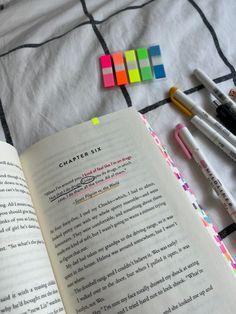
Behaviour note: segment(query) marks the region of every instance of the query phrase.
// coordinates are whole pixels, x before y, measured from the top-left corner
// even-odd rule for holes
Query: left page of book
[[[41,232],[33,206],[30,195],[17,152],[14,147],[6,143],[0,142],[0,313],[64,313],[64,308],[59,293]]]

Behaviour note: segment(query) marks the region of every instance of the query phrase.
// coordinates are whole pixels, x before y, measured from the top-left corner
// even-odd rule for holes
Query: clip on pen
[[[179,132],[181,129],[185,127],[185,125],[183,124],[177,124],[174,132],[174,135],[177,142],[181,148],[183,152],[187,159],[192,159],[192,154],[188,148],[185,144],[180,137]]]
[[[169,92],[172,103],[174,103],[180,110],[182,112],[188,116],[191,117],[193,116],[193,113],[188,109],[180,102],[175,99],[174,95],[178,89],[178,88],[174,86],[172,87],[171,87]]]
[[[211,102],[214,106],[216,110],[217,115],[216,115],[218,119],[222,122],[223,125],[235,135],[236,135],[236,115],[230,111],[230,110],[227,106],[220,103],[219,101],[215,100]]]

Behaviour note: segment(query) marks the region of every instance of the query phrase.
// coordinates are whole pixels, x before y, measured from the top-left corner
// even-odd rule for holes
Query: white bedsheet
[[[173,139],[173,130],[176,124],[182,121],[187,124],[211,162],[232,194],[236,196],[236,186],[235,182],[236,170],[235,163],[211,143],[190,124],[189,119],[185,117],[168,102],[168,91],[171,86],[175,85],[188,92],[192,98],[209,111],[209,103],[212,98],[205,89],[199,89],[199,83],[191,72],[197,67],[203,69],[226,93],[236,84],[236,47],[235,43],[236,15],[236,0],[159,0],[154,1],[140,0],[136,1],[86,0],[79,1],[71,0],[19,0],[0,0],[0,97],[1,101],[0,112],[1,123],[0,128],[0,139],[13,143],[20,153],[37,141],[59,130],[107,113],[132,105],[145,115],[193,189],[199,202],[220,231],[233,222],[211,189],[208,183],[194,163],[186,160]],[[149,45],[159,42],[162,52],[162,56],[167,74],[167,80],[151,83],[128,86],[123,89],[104,90],[101,85],[98,57],[108,51],[112,52]],[[236,231],[224,240],[236,259]]]

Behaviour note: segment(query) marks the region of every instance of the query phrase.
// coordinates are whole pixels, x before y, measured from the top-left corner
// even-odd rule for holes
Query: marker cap
[[[175,130],[174,135],[177,142],[182,149],[185,155],[188,159],[192,159],[192,154],[188,148],[182,140],[179,134],[180,130],[186,127],[185,126],[185,125],[181,123],[179,123],[178,125],[177,123]]]

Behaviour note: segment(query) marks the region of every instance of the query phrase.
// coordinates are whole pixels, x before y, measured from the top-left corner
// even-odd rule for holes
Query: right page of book
[[[163,314],[174,313],[235,313],[236,278],[216,244],[209,234],[188,196],[167,163],[160,150],[144,124],[139,114],[134,109],[126,109],[63,131],[34,145],[20,157],[29,186],[56,277],[67,313],[110,313],[114,314],[133,313],[159,313]]]

